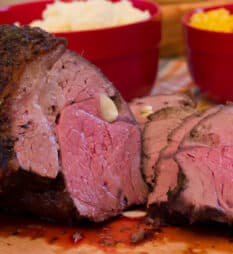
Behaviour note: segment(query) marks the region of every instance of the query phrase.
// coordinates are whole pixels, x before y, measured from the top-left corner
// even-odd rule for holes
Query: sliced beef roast
[[[191,130],[191,132],[186,135],[179,148],[189,148],[193,146],[197,146],[214,147],[221,145],[228,146],[232,146],[232,129],[231,129],[233,121],[232,117],[233,111],[233,106],[223,106],[215,115],[211,115],[203,120]]]
[[[187,96],[183,94],[161,94],[159,95],[149,96],[141,98],[137,98],[131,101],[129,105],[132,112],[136,119],[136,120],[140,125],[143,130],[145,124],[148,120],[150,115],[162,109],[168,107],[185,106],[194,106],[194,104],[192,100]]]
[[[150,215],[154,218],[161,217],[172,223],[184,222],[191,223],[199,221],[214,221],[232,224],[233,220],[233,193],[232,189],[233,167],[233,140],[232,136],[233,112],[233,106],[219,106],[204,113],[193,128],[190,127],[190,121],[195,122],[193,117],[187,120],[172,136],[179,136],[179,146],[175,145],[175,149],[170,149],[169,153],[164,152],[168,157],[171,151],[174,153],[172,160],[166,162],[164,159],[160,159],[160,172],[156,182],[154,193],[150,195],[149,204]],[[162,186],[165,177],[160,174],[164,169],[165,175],[168,170],[171,177],[171,167],[173,176],[176,180],[168,180],[168,183],[172,183],[172,186],[168,186],[167,182]],[[180,140],[181,136],[184,137],[181,143]],[[185,132],[181,130],[187,127]],[[182,136],[178,135],[183,132]]]
[[[191,222],[202,220],[208,220],[224,222],[232,224],[233,220],[233,191],[232,187],[233,169],[233,138],[232,134],[233,118],[233,106],[226,106],[217,112],[201,121],[186,137],[182,143],[176,156],[176,160],[179,165],[180,171],[182,173],[183,183],[180,187],[179,194],[174,200],[174,206],[172,206],[173,211],[180,214],[185,217],[189,218]]]
[[[155,176],[155,166],[159,158],[159,155],[162,149],[166,148],[168,141],[168,137],[174,129],[176,129],[183,121],[187,117],[191,115],[196,112],[194,108],[189,106],[180,106],[178,107],[170,107],[164,108],[156,112],[149,117],[149,121],[146,124],[144,129],[143,144],[143,150],[144,154],[143,161],[143,172],[145,176],[146,182],[152,186],[154,185]]]
[[[179,167],[175,159],[175,155],[178,149],[180,144],[186,135],[203,119],[214,114],[220,110],[222,106],[217,106],[212,108],[211,108],[202,113],[196,113],[185,119],[182,124],[175,129],[168,138],[168,143],[166,147],[161,151],[159,159],[157,164],[155,167],[156,179],[153,191],[149,194],[148,201],[149,213],[152,218],[160,218],[162,222],[165,215],[169,215],[169,208],[170,196],[175,194],[179,188],[179,186],[182,182],[181,172],[179,171]]]
[[[144,203],[147,195],[147,188],[142,178],[140,170],[141,160],[141,136],[139,128],[127,105],[113,86],[98,69],[80,56],[66,49],[64,40],[53,36],[36,28],[32,29],[28,27],[19,28],[11,25],[0,25],[0,32],[0,136],[0,209],[33,214],[43,217],[57,220],[72,221],[83,217],[96,221],[102,221],[118,214],[123,210],[131,205]]]
[[[179,187],[179,195],[176,196],[170,206],[169,210],[171,214],[175,213],[180,215],[188,220],[192,223],[198,221],[211,221],[226,222],[232,225],[233,219],[233,199],[232,201],[233,193],[232,189],[233,167],[233,150],[232,146],[220,146],[209,149],[205,147],[194,147],[190,149],[181,151],[176,156],[176,160],[179,165],[182,178],[182,183]]]

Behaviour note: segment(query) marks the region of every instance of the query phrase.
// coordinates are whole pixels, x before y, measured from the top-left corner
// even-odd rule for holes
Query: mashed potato
[[[55,3],[47,5],[46,9],[42,12],[42,20],[35,20],[29,25],[39,27],[49,32],[54,32],[75,31],[95,29],[121,25],[126,24],[132,23],[148,19],[150,15],[148,11],[142,11],[134,7],[130,1],[126,0],[122,0],[118,2],[112,3],[111,1],[103,0],[89,0],[85,1],[81,1],[65,2],[56,1]]]
[[[212,31],[221,32],[233,32],[233,15],[227,9],[223,8],[217,8],[219,9],[212,10],[205,12],[201,11],[196,13],[192,15],[190,22],[190,24],[194,27],[201,29]]]

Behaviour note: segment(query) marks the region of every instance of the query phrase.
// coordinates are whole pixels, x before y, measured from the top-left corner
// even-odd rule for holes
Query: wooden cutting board
[[[233,254],[233,237],[232,230],[226,226],[214,225],[199,226],[183,228],[173,227],[164,227],[155,229],[148,225],[142,220],[136,220],[121,218],[112,221],[106,224],[96,226],[88,224],[71,228],[69,227],[56,226],[27,219],[7,217],[8,216],[0,216],[0,254],[93,254],[91,253],[100,254],[104,253],[113,254],[118,254],[122,253],[127,254],[195,254]]]

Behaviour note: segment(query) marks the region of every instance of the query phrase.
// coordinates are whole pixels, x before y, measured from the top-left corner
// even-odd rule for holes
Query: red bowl
[[[134,6],[142,10],[148,10],[151,15],[150,19],[131,24],[116,27],[84,31],[55,33],[58,36],[66,37],[68,41],[68,48],[81,54],[99,67],[114,84],[118,89],[126,100],[145,95],[149,92],[153,85],[156,78],[158,63],[159,44],[161,37],[161,31],[160,24],[161,16],[159,6],[151,2],[144,0],[131,0]],[[26,3],[0,8],[0,23],[13,23],[17,21],[22,25],[30,23],[33,20],[41,18],[41,14],[48,3],[52,3],[53,0]]]
[[[233,14],[233,4],[228,4],[226,5],[216,6],[208,8],[200,8],[188,13],[183,17],[182,21],[184,29],[185,41],[187,52],[187,61],[191,75],[194,81],[209,97],[217,101],[222,102],[229,100],[233,100],[233,33],[215,32],[195,28],[189,25],[190,18],[194,13],[201,10],[206,11],[218,8],[223,7],[229,10]]]

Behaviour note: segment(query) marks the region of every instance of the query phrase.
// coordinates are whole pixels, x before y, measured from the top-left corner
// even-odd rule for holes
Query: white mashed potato
[[[107,0],[89,0],[85,1],[62,2],[58,1],[52,4],[48,4],[46,8],[42,14],[42,20],[35,20],[29,25],[39,27],[49,32],[54,32],[75,31],[95,29],[107,27],[117,26],[127,24],[148,19],[150,15],[148,11],[143,11],[134,7],[130,1],[126,0],[122,0],[118,2],[113,3]]]

